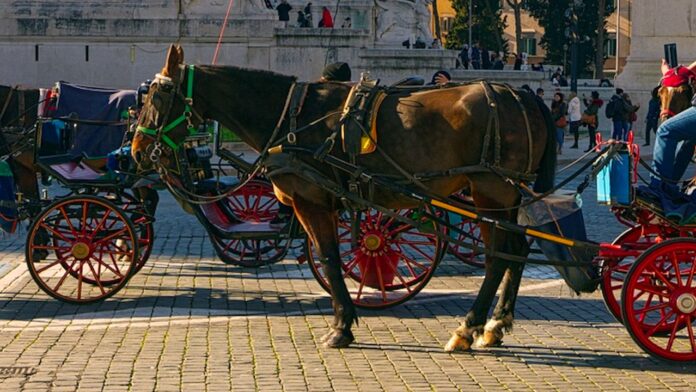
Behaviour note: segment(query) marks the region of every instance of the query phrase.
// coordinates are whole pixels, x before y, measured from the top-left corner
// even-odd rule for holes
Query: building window
[[[453,17],[447,16],[445,16],[440,18],[440,27],[442,32],[445,33],[449,33],[452,27],[453,23]]]
[[[526,53],[530,56],[537,56],[537,38],[533,35],[522,35],[521,46],[518,50],[519,53]]]
[[[605,55],[608,57],[612,57],[612,58],[617,56],[617,42],[616,33],[609,33],[607,37],[607,38],[605,46]]]

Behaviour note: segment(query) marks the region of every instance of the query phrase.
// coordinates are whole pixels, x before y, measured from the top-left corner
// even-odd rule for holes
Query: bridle
[[[196,127],[193,122],[192,118],[195,114],[199,121],[203,122],[203,117],[193,109],[193,93],[195,65],[189,65],[187,66],[182,66],[180,75],[176,83],[169,77],[157,74],[153,83],[162,86],[170,86],[175,89],[169,100],[162,124],[156,129],[149,128],[142,126],[137,126],[137,131],[155,140],[154,146],[150,153],[150,161],[157,165],[163,152],[163,143],[169,147],[172,151],[177,151],[183,142],[175,143],[167,133],[175,129],[181,124],[186,122],[186,128],[189,136],[196,134]],[[175,97],[179,97],[185,104],[183,113],[179,117],[168,123],[167,121],[171,115]],[[186,95],[182,95],[180,82],[182,79],[188,69],[187,88]]]

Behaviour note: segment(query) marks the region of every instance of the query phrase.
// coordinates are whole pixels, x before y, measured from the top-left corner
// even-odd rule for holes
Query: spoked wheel
[[[660,243],[652,247],[640,256],[627,274],[622,296],[623,320],[633,340],[646,351],[656,357],[679,362],[696,360],[696,338],[694,334],[696,315],[696,239],[686,238],[679,238]]]
[[[139,272],[148,260],[152,252],[154,239],[154,228],[153,226],[154,218],[150,216],[140,201],[133,195],[124,192],[119,194],[114,202],[123,210],[130,219],[134,226],[138,235],[138,261],[134,269],[133,274]]]
[[[622,322],[622,314],[620,301],[626,275],[637,259],[634,257],[626,257],[622,259],[615,259],[607,260],[608,264],[607,270],[604,274],[600,283],[601,289],[605,304],[607,308],[617,321]],[[614,240],[613,244],[618,245],[631,250],[644,251],[659,242],[665,240],[661,227],[653,225],[639,225],[626,230]]]
[[[478,223],[465,219],[460,216],[452,214],[449,218],[451,223],[463,232],[462,234],[451,230],[451,238],[464,243],[470,244],[474,247],[485,248]],[[449,243],[448,252],[460,260],[469,265],[480,268],[485,268],[485,253],[473,249],[465,246],[454,243]]]
[[[218,256],[224,263],[237,265],[245,267],[253,268],[275,263],[283,259],[287,251],[287,238],[279,238],[259,240],[255,239],[228,239],[210,236],[213,245]]]
[[[66,302],[77,303],[90,303],[108,298],[124,287],[130,277],[138,261],[138,238],[136,230],[127,215],[114,204],[104,199],[91,196],[74,196],[52,202],[34,221],[30,229],[26,246],[26,256],[28,268],[32,277],[43,291],[55,298]],[[42,243],[38,234],[44,230],[50,237],[49,244]],[[44,260],[33,257],[40,250],[45,250],[48,254]]]
[[[259,240],[255,239],[228,239],[211,236],[211,241],[220,259],[226,263],[252,268],[275,263],[283,259],[287,250],[287,238],[279,238]],[[278,214],[279,208],[279,202],[275,196],[272,186],[269,182],[256,179],[249,181],[246,185],[235,192],[226,200],[228,206],[239,220],[247,222],[265,222],[273,220]]]
[[[383,309],[403,303],[413,297],[423,289],[433,275],[443,255],[446,244],[435,233],[442,228],[435,222],[425,218],[416,210],[404,210],[399,213],[423,224],[416,227],[398,221],[375,210],[371,209],[361,213],[360,227],[356,244],[352,246],[351,235],[351,220],[349,214],[345,213],[340,216],[338,229],[340,252],[344,279],[355,305],[362,308]],[[307,241],[305,252],[313,275],[326,291],[331,292],[325,269],[312,245]]]
[[[244,186],[232,194],[228,199],[228,204],[239,220],[246,221],[259,222],[270,221],[278,215],[279,203],[273,191],[272,185],[267,181],[252,179]]]
[[[449,244],[448,252],[466,264],[476,267],[485,268],[485,253],[473,249],[472,247],[484,248],[485,245],[481,236],[480,228],[478,224],[453,213],[448,213],[448,219],[450,224],[458,228],[462,233],[457,232],[453,230],[450,233],[451,238],[459,242],[469,244],[473,247],[464,246],[453,242]],[[473,202],[471,198],[467,193],[462,192],[451,196],[460,202],[472,204]]]

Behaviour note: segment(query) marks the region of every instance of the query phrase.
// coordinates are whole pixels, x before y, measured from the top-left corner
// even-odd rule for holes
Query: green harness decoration
[[[186,104],[183,114],[159,130],[138,126],[137,130],[154,138],[160,137],[162,141],[172,148],[175,151],[179,149],[179,145],[172,140],[167,134],[167,133],[175,128],[183,122],[188,120],[187,129],[189,135],[195,134],[196,130],[190,120],[189,120],[193,113],[191,109],[193,92],[194,69],[194,65],[188,65],[188,74],[187,93],[185,99]]]

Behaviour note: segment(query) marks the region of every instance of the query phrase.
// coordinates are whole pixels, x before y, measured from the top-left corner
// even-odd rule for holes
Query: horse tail
[[[557,158],[557,152],[556,131],[549,108],[540,100],[536,99],[537,103],[545,121],[547,130],[547,135],[546,144],[539,167],[536,172],[537,178],[534,184],[533,191],[539,193],[546,192],[553,188],[555,183],[555,179]]]

